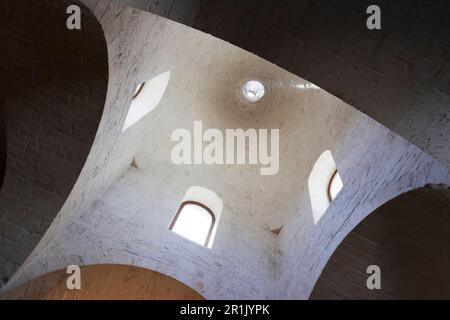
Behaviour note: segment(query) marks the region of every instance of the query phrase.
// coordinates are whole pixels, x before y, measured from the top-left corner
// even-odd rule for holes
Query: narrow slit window
[[[321,154],[319,158],[314,165],[309,177],[308,182],[312,210],[314,223],[317,224],[320,220],[322,216],[330,206],[340,192],[343,187],[343,182],[337,168],[333,158],[331,152],[328,150]]]
[[[175,216],[169,228],[171,230],[179,235],[205,247],[209,247],[211,238],[215,223],[215,217],[212,211],[206,206],[201,203],[192,201],[188,201],[183,203],[182,203]]]
[[[136,87],[133,97],[133,99],[136,99],[142,91],[143,87],[144,89],[145,83],[146,82],[144,82],[140,84]]]

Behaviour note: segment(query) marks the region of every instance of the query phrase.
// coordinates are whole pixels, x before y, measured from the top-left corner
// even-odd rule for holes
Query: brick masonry
[[[429,187],[424,187],[401,195],[385,204],[376,210],[365,219],[343,240],[331,257],[321,275],[311,295],[311,299],[448,299],[450,295],[448,288],[450,281],[450,258],[447,253],[450,242],[450,218],[448,214],[448,209],[450,202],[450,189],[433,189]],[[366,286],[366,280],[369,276],[366,271],[369,265],[379,265],[381,272],[381,288],[377,290],[368,290]]]
[[[228,33],[228,39],[235,39],[233,40],[228,40],[239,45],[238,40],[240,39],[246,44],[240,45],[246,49],[257,53],[265,58],[274,61],[274,58],[271,58],[271,54],[276,56],[282,61],[276,63],[283,66],[281,62],[285,61],[287,66],[287,61],[291,61],[300,68],[305,71],[304,73],[296,72],[300,75],[318,84],[332,93],[348,101],[352,95],[358,96],[369,100],[373,98],[385,98],[387,89],[391,87],[384,82],[379,85],[384,90],[378,89],[374,90],[372,98],[368,98],[370,90],[366,90],[370,84],[374,84],[369,80],[367,80],[367,76],[370,72],[367,74],[362,72],[357,81],[353,82],[353,78],[348,74],[349,70],[354,72],[358,75],[359,70],[354,71],[355,68],[347,69],[346,65],[342,66],[342,70],[338,69],[334,74],[337,78],[334,79],[335,82],[328,80],[329,86],[327,84],[326,79],[330,79],[328,71],[328,63],[334,67],[339,66],[336,62],[340,59],[333,60],[329,57],[327,55],[321,54],[322,46],[324,43],[323,41],[327,40],[325,48],[329,46],[333,47],[332,43],[333,37],[330,39],[325,37],[326,35],[322,33],[322,28],[328,28],[329,31],[335,31],[335,25],[331,26],[324,24],[325,19],[317,19],[318,22],[313,21],[314,14],[309,14],[316,12],[313,10],[318,10],[322,13],[321,9],[325,9],[326,4],[330,5],[330,11],[332,8],[332,4],[328,2],[313,2],[309,6],[307,2],[296,2],[299,7],[304,8],[301,10],[306,10],[303,15],[306,26],[304,28],[298,27],[295,27],[297,23],[289,22],[289,15],[285,16],[282,12],[277,12],[277,10],[264,1],[254,2],[246,2],[246,4],[239,4],[242,2],[229,1],[225,2],[217,1],[210,1],[206,2],[191,2],[194,7],[188,6],[189,10],[176,9],[183,13],[185,23],[194,25],[202,23],[206,26],[209,19],[213,19],[214,23],[213,24],[218,31],[210,32],[220,36],[220,29],[229,30],[224,33]],[[440,176],[443,180],[447,179],[446,171],[439,168],[439,170],[434,168],[438,166],[433,161],[417,150],[413,148],[403,140],[399,139],[394,135],[384,129],[377,126],[372,122],[368,121],[364,118],[365,120],[360,123],[358,128],[348,134],[348,141],[343,141],[348,144],[350,140],[353,143],[352,150],[359,150],[358,155],[364,155],[364,159],[353,159],[351,160],[357,160],[364,166],[356,166],[356,169],[364,170],[365,174],[361,174],[361,172],[357,172],[353,173],[348,169],[348,175],[353,174],[352,180],[347,180],[352,188],[341,195],[341,200],[338,201],[334,209],[329,212],[329,217],[325,217],[323,227],[325,231],[332,232],[337,228],[340,230],[349,231],[353,225],[356,225],[363,216],[369,213],[365,211],[373,210],[373,207],[382,200],[386,200],[387,196],[393,194],[399,190],[404,191],[422,185],[427,182],[437,180]],[[317,232],[311,236],[311,234],[313,228],[311,225],[311,230],[305,230],[308,232],[297,232],[300,230],[305,231],[304,229],[300,229],[305,225],[309,227],[302,219],[298,219],[298,214],[295,218],[297,219],[292,221],[291,225],[287,226],[280,236],[281,244],[280,242],[280,247],[284,252],[284,256],[280,258],[278,265],[283,272],[279,274],[284,276],[280,280],[281,286],[287,288],[286,292],[281,292],[280,297],[285,298],[287,297],[292,298],[304,298],[310,293],[307,292],[314,281],[311,279],[318,275],[313,274],[311,278],[306,279],[301,276],[312,270],[316,273],[327,258],[327,254],[331,252],[335,244],[336,246],[339,240],[338,238],[332,239],[334,242],[329,245],[327,249],[328,251],[316,257],[317,247],[323,248],[323,241],[320,237],[327,232]],[[115,78],[114,88],[117,88],[117,94],[111,95],[111,100],[107,105],[114,106],[114,111],[121,103],[120,99],[123,98],[123,91],[132,92],[134,84],[132,74],[134,70],[138,69],[139,65],[139,60],[125,59],[128,53],[127,48],[128,41],[132,42],[132,35],[136,34],[135,29],[131,27],[127,28],[130,30],[126,32],[126,28],[120,28],[121,23],[125,23],[134,24],[134,21],[139,22],[139,19],[144,17],[137,17],[136,13],[127,12],[123,13],[119,20],[118,18],[120,12],[113,7],[112,9],[104,10],[103,6],[99,6],[97,10],[97,16],[102,17],[104,21],[109,22],[103,24],[106,29],[109,30],[110,43],[108,44],[113,48],[117,50],[113,56],[112,63],[111,65],[118,67],[123,74]],[[54,228],[56,229],[62,229],[60,234],[56,233],[52,234],[54,236],[53,239],[43,241],[42,247],[51,248],[47,250],[43,250],[36,253],[36,256],[31,259],[21,274],[22,278],[33,274],[33,272],[38,273],[42,271],[40,268],[52,269],[55,265],[64,264],[71,259],[78,262],[78,258],[85,262],[89,263],[98,258],[100,259],[104,259],[104,249],[110,246],[94,248],[92,251],[83,249],[96,245],[96,243],[84,238],[84,234],[81,234],[79,240],[84,242],[87,247],[80,247],[79,243],[74,243],[73,238],[71,238],[71,234],[66,232],[66,229],[60,228],[61,223]],[[405,118],[402,109],[397,107],[397,104],[394,104],[393,108],[386,111],[383,111],[382,116],[386,116],[387,119],[390,119],[395,122],[392,128],[398,128],[400,123],[405,123],[404,119],[408,119],[404,128],[407,131],[412,129],[417,130],[423,127],[432,126],[434,123],[434,117],[436,110],[441,110],[433,103],[440,100],[435,97],[440,97],[430,93],[428,90],[429,87],[422,83],[422,84],[416,82],[416,85],[424,85],[424,90],[420,96],[429,98],[432,103],[433,108],[427,109],[423,112],[424,110],[419,108],[417,109],[412,108],[413,112],[408,109],[408,113],[412,113],[410,118]],[[446,154],[441,152],[446,149],[444,148],[447,144],[443,143],[447,137],[442,131],[447,129],[445,120],[440,122],[440,126],[434,126],[435,130],[429,131],[436,133],[438,136],[442,134],[441,139],[432,139],[430,146],[433,150],[435,150],[433,155],[446,162],[444,155]],[[148,10],[161,10],[162,14],[166,14],[173,19],[178,16],[179,21],[183,21],[178,14],[174,14],[174,12],[178,12],[173,8],[179,8],[179,4],[183,1],[171,2],[169,7],[168,2],[161,1],[149,3]],[[109,170],[104,170],[100,162],[106,163],[108,159],[101,153],[101,157],[99,156],[95,163],[98,167],[92,166],[94,160],[88,168],[95,171],[98,175],[85,175],[85,179],[97,180],[92,184],[94,187],[104,185],[106,184],[98,177],[102,175],[108,175]],[[108,251],[111,253],[110,258],[116,260],[121,258],[129,263],[130,256],[129,251],[130,246],[125,241],[121,241],[118,248]],[[369,64],[356,53],[355,52],[353,58],[349,52],[345,51],[349,44],[348,42],[337,42],[341,43],[338,48],[343,48],[343,53],[337,56],[343,57],[347,60],[351,60],[357,67],[363,67]],[[67,260],[62,261],[59,257],[53,261],[51,254],[58,254],[58,246],[60,246],[61,253],[67,254],[67,247],[64,245],[70,245],[71,249],[73,246],[73,256],[68,255]],[[77,207],[80,202],[83,202],[83,196],[86,200],[87,198],[85,194],[90,192],[84,190],[96,190],[92,186],[88,186],[92,189],[90,189],[84,185],[83,192],[74,197],[77,200],[72,202],[73,207]],[[360,190],[363,185],[380,192],[375,195],[369,194],[369,198],[367,203],[360,199],[366,200],[367,197],[367,193],[361,193],[355,197],[355,191]],[[341,147],[340,150],[336,150],[338,164],[341,163],[339,159],[343,160],[348,159],[348,149]],[[108,128],[117,128],[120,121],[116,121],[119,116],[113,121],[109,122],[113,117],[111,116],[113,112],[106,114],[110,117],[108,120]],[[352,5],[349,3],[341,15],[341,19],[346,20],[348,12],[348,17],[352,17],[350,9]],[[301,45],[301,40],[297,39],[297,34],[302,33],[304,37],[311,37],[306,47]],[[292,48],[286,44],[285,47],[278,45],[277,47],[277,43],[281,44],[286,43],[292,40],[296,44],[298,52],[292,53]],[[354,212],[359,205],[359,210],[350,217],[342,217],[337,215],[341,210],[347,212]],[[345,36],[347,30],[350,35],[346,39],[349,41],[355,37],[355,34],[352,35],[352,30],[351,25],[348,29],[342,28],[340,30]],[[335,90],[333,91],[332,85],[341,86],[346,91],[342,94]],[[233,297],[236,292],[222,291],[223,296]],[[73,215],[68,206],[67,213],[62,217],[66,219],[70,215],[74,216],[76,212],[73,210]],[[366,153],[366,149],[374,140],[381,145],[375,147],[369,148]],[[298,12],[294,10],[295,8],[288,4],[284,10],[291,12]],[[228,18],[233,18],[236,20],[219,20],[227,15],[221,16],[228,12]],[[428,130],[425,134],[416,135],[421,139],[427,139],[429,138],[425,135],[429,133]],[[373,164],[376,170],[367,171],[365,167]],[[67,243],[61,243],[59,240],[61,239],[60,235],[67,237]],[[323,82],[315,81],[312,77],[314,74],[324,81]],[[291,71],[295,71],[293,65],[284,67]],[[328,16],[332,18],[336,11],[332,10],[333,16],[328,10],[324,12],[328,12]],[[364,111],[363,106],[356,103],[354,103],[355,106]],[[291,34],[291,38],[287,37],[283,43],[284,38],[279,35],[283,35],[287,35]],[[349,168],[354,168],[354,161],[350,164],[345,165]],[[384,166],[384,161],[390,161],[390,166]],[[377,104],[376,109],[371,109],[368,111],[376,111],[381,106]],[[97,0],[86,0],[86,2],[97,3]],[[303,241],[305,236],[310,236],[309,241]],[[97,237],[93,237],[92,239],[100,242],[101,240]],[[417,97],[412,99],[412,103],[417,106],[415,100],[419,95]],[[266,24],[265,29],[259,29],[256,26],[260,27]],[[384,69],[384,65],[380,70],[383,70],[383,74],[388,74]],[[307,288],[302,292],[298,292],[299,288]],[[144,263],[140,260],[136,260],[135,264]],[[187,14],[185,13],[192,9],[192,15]],[[371,157],[372,162],[368,164],[367,159]],[[228,5],[232,6],[231,9],[225,10]],[[304,263],[305,259],[299,259],[299,257],[306,257],[306,263]],[[397,160],[401,165],[400,169],[397,166]],[[259,49],[251,50],[252,45],[255,48],[263,48]],[[272,26],[279,26],[277,25],[282,24],[279,29]],[[310,59],[315,59],[319,62],[314,65],[314,60]],[[258,11],[251,9],[255,8],[258,4]],[[99,219],[103,223],[108,222],[103,219]],[[191,268],[181,268],[185,271],[184,269],[188,271]],[[347,81],[345,87],[343,84],[345,79]],[[364,88],[357,92],[356,88]],[[121,226],[121,224],[116,224],[110,224],[116,226]],[[93,224],[88,224],[88,226],[94,228]],[[309,70],[311,74],[309,75],[305,72]],[[391,75],[387,78],[390,79],[395,76]],[[387,115],[383,112],[390,112],[390,115]],[[87,255],[90,260],[84,260]],[[417,145],[418,143],[419,139],[414,141]],[[118,81],[126,78],[127,81]],[[145,3],[140,2],[140,5],[145,5]],[[76,223],[80,219],[74,219]],[[149,263],[146,267],[152,267]],[[312,49],[308,47],[311,43]],[[338,218],[337,222],[332,220]],[[439,39],[443,38],[438,34]],[[329,49],[322,49],[328,52]],[[186,5],[186,0],[182,5]],[[236,14],[236,10],[241,13]],[[115,35],[120,33],[120,37]],[[319,66],[324,65],[323,69]],[[412,79],[415,83],[416,78]],[[305,200],[304,205],[308,204]],[[112,41],[119,39],[121,41]],[[272,51],[263,51],[269,49]],[[374,93],[383,93],[379,95]],[[261,8],[265,8],[265,10],[259,9]],[[261,49],[261,53],[257,51]],[[402,90],[403,86],[399,86]],[[113,114],[117,114],[120,112],[116,112]],[[373,132],[369,132],[369,130],[373,130]],[[108,139],[112,139],[109,135]],[[367,140],[363,140],[364,136]],[[103,148],[103,144],[99,144]],[[386,159],[382,158],[386,155]],[[341,219],[345,219],[345,221],[341,221]],[[23,280],[19,278],[19,282]],[[230,286],[234,286],[231,282]],[[204,26],[204,31],[207,29]],[[422,29],[417,32],[422,32]],[[226,38],[225,35],[221,38]],[[265,41],[260,40],[265,38]],[[290,57],[291,60],[285,57]],[[110,156],[110,153],[105,156]],[[361,176],[364,179],[361,181]],[[307,6],[311,11],[309,12]],[[234,33],[235,38],[232,37]],[[380,99],[381,103],[384,101]],[[428,106],[432,104],[425,104]],[[446,105],[444,103],[444,110]],[[370,114],[367,110],[365,112]],[[149,235],[147,232],[145,236]],[[215,286],[210,288],[217,288]],[[198,12],[202,13],[197,15]],[[261,30],[264,31],[260,34]],[[403,14],[403,11],[399,11]],[[298,19],[297,15],[295,19]],[[125,18],[131,18],[128,20]],[[332,35],[337,33],[331,33]],[[300,44],[296,43],[300,41]],[[375,88],[379,88],[376,85]],[[397,96],[397,93],[393,94]],[[442,127],[442,130],[438,129]],[[356,143],[357,147],[354,147]],[[429,152],[431,149],[427,149]],[[420,161],[416,160],[420,158]],[[389,172],[385,172],[387,169]],[[82,199],[79,202],[78,199]],[[347,222],[351,220],[351,223]],[[124,248],[121,248],[122,244]],[[98,249],[98,252],[94,251]],[[30,274],[29,271],[33,271]],[[291,272],[295,272],[295,275]],[[233,21],[238,21],[233,23]],[[326,59],[331,59],[330,61]],[[117,98],[112,98],[113,96]]]
[[[220,81],[232,85],[234,77],[239,79],[251,69],[264,70],[267,77],[274,66],[264,61],[265,69],[257,58],[214,38],[155,16],[95,1],[90,2],[105,31],[110,55],[110,83],[105,112],[99,131],[104,140],[95,143],[85,167],[72,193],[52,226],[35,250],[8,284],[12,288],[36,277],[72,264],[88,265],[102,263],[132,264],[167,274],[197,290],[207,298],[269,298],[306,299],[330,255],[347,233],[379,206],[397,195],[430,183],[449,183],[449,170],[406,141],[348,105],[321,90],[297,90],[295,103],[283,103],[282,98],[290,97],[290,86],[273,88],[269,105],[277,105],[277,109],[265,108],[249,117],[242,117],[244,111],[229,112],[234,97],[225,90],[208,90],[222,87]],[[166,131],[192,124],[187,115],[220,118],[219,124],[229,127],[249,127],[241,120],[270,119],[259,124],[271,127],[283,127],[285,133],[281,159],[297,160],[281,166],[288,177],[283,185],[255,182],[251,170],[229,169],[224,173],[209,174],[201,168],[180,168],[175,172],[165,150],[170,150]],[[170,233],[167,227],[188,184],[210,186],[226,203],[213,249],[209,252]],[[330,148],[345,184],[344,188],[317,225],[313,222],[306,180],[316,159],[325,148]],[[120,134],[121,125],[136,84],[168,69],[172,71],[173,76],[164,98],[156,111],[125,133]],[[272,233],[263,220],[265,213],[280,218],[287,208],[291,212],[281,220],[285,225],[278,237]],[[289,203],[276,212],[265,205],[268,197],[286,199]],[[127,153],[136,155],[137,167],[127,171],[117,170],[116,162],[131,163]],[[242,54],[253,57],[249,63],[242,64]],[[190,106],[185,115],[179,111],[182,106]],[[261,192],[255,185],[267,187],[267,192]],[[329,124],[317,134],[322,123]],[[295,76],[279,69],[288,78]],[[142,141],[135,150],[134,141]],[[203,67],[199,77],[199,64]],[[225,124],[221,121],[230,116]],[[185,90],[187,82],[190,90]]]
[[[81,171],[94,139],[104,106],[108,77],[106,45],[99,25],[90,13],[83,8],[82,31],[69,31],[66,27],[66,9],[73,1],[48,1],[48,5],[42,6],[37,2],[25,0],[6,0],[2,2],[0,40],[3,45],[0,53],[2,88],[2,108],[4,114],[7,148],[7,160],[5,181],[0,193],[0,285],[8,280],[45,233],[67,198]]]

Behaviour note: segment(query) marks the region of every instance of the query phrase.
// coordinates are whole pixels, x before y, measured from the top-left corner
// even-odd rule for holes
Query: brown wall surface
[[[146,269],[122,265],[94,265],[81,267],[81,290],[68,290],[66,282],[70,274],[66,274],[66,270],[62,270],[45,275],[7,293],[0,298],[14,300],[18,299],[47,300],[159,300],[203,300],[203,297],[193,290],[180,282],[174,279],[159,273]]]
[[[450,216],[449,212],[450,202],[450,189],[436,190],[426,187],[399,196],[384,205],[371,214],[352,231],[339,246],[332,256],[322,273],[311,295],[311,299],[450,299]],[[370,275],[365,272],[369,265],[378,265],[381,269],[381,290],[367,290],[366,281]]]

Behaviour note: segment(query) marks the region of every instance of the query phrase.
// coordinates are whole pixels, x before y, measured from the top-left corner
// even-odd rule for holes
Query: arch
[[[426,186],[399,195],[380,206],[356,226],[337,247],[324,268],[311,294],[310,299],[450,299],[450,276],[448,272],[450,265],[450,253],[448,249],[450,242],[450,215],[450,188],[435,186]],[[381,290],[367,290],[366,281],[370,274],[366,273],[367,268],[372,265],[378,265],[381,270]]]
[[[105,35],[97,19],[80,1],[56,0],[41,2],[19,0],[8,3],[8,9],[0,12],[3,27],[0,32],[0,39],[5,49],[0,51],[0,87],[2,94],[0,110],[4,113],[2,124],[0,160],[7,146],[4,183],[0,193],[1,221],[0,234],[1,260],[4,266],[0,271],[0,287],[6,283],[31,252],[47,230],[69,196],[85,164],[97,133],[105,106],[108,83],[108,55]],[[81,30],[66,29],[67,9],[72,4],[80,5],[83,25]]]
[[[85,300],[205,300],[202,296],[191,288],[177,280],[171,277],[149,269],[127,265],[109,264],[81,266],[80,269],[81,290],[69,290],[66,283],[70,274],[67,274],[65,269],[49,273],[33,280],[19,287],[4,293],[0,298],[10,300],[15,300],[19,299],[24,300]]]
[[[151,112],[160,102],[166,90],[169,83],[171,72],[167,71],[151,79],[141,83],[137,86],[135,92],[133,93],[133,97],[122,131],[125,131]]]

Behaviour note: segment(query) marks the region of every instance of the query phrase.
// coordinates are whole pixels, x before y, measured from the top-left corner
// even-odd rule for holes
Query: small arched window
[[[169,228],[172,231],[188,239],[206,247],[208,247],[215,224],[215,217],[212,211],[206,206],[201,203],[193,201],[187,201],[182,203],[175,216]]]
[[[183,237],[208,248],[212,248],[213,243],[223,208],[223,202],[214,192],[204,187],[195,186],[188,189],[178,209],[169,226],[169,230]]]

